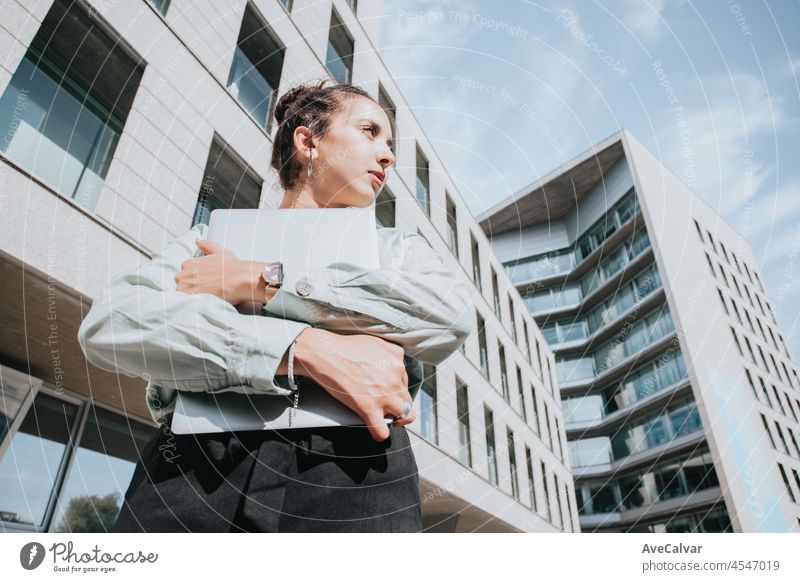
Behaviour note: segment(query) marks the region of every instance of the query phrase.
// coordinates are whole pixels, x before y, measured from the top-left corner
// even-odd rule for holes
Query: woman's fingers
[[[411,407],[406,416],[402,419],[397,420],[393,423],[397,426],[401,426],[412,423],[416,417],[416,413],[413,407],[413,401],[410,396],[406,393],[405,397],[392,398],[391,402],[384,406],[384,415],[390,415],[394,417],[400,416],[403,412],[407,402],[411,403]]]
[[[217,243],[207,240],[200,239],[196,239],[196,242],[199,249],[206,255],[221,253],[225,253],[226,249]]]

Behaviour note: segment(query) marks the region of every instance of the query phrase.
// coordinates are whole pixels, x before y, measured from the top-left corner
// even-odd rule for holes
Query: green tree
[[[118,502],[119,493],[115,492],[101,497],[95,495],[74,497],[70,500],[63,517],[56,529],[57,532],[88,533],[104,533],[110,531],[120,510],[120,506]]]

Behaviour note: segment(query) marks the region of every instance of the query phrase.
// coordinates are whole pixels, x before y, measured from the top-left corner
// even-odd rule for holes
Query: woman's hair
[[[366,97],[375,101],[366,91],[359,87],[346,83],[337,83],[327,87],[323,86],[330,80],[326,78],[318,82],[298,85],[286,91],[279,99],[275,107],[274,116],[277,123],[271,158],[271,165],[278,173],[281,187],[288,190],[293,187],[301,170],[301,165],[296,159],[293,137],[295,129],[300,126],[307,126],[311,131],[313,136],[322,137],[328,130],[334,114],[343,109],[345,100],[357,96]],[[384,109],[389,119],[393,135],[395,124],[393,111]]]

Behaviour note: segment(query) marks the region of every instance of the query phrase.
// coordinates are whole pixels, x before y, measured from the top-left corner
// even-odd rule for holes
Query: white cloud
[[[729,76],[716,75],[703,80],[705,93],[703,105],[683,105],[684,126],[679,123],[679,117],[673,109],[666,110],[659,116],[662,129],[660,150],[665,152],[665,161],[679,177],[723,216],[739,216],[767,184],[767,180],[776,168],[774,164],[763,161],[774,156],[774,140],[778,131],[793,121],[787,114],[781,98],[770,94],[760,78],[744,73]],[[766,145],[759,149],[759,142]],[[706,99],[711,105],[704,104]]]
[[[620,17],[631,28],[631,32],[638,37],[646,37],[638,39],[644,44],[648,41],[658,39],[666,29],[662,14],[666,6],[666,0],[624,0],[621,4]]]

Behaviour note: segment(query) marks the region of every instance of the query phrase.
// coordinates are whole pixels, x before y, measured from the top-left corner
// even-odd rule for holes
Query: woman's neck
[[[282,209],[287,208],[320,208],[320,206],[309,190],[305,188],[298,191],[286,191],[282,200],[278,208]]]

